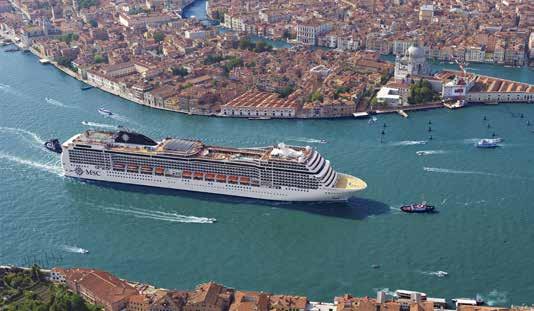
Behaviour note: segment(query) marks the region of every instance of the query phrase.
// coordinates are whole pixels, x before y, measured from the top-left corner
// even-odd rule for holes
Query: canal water
[[[468,108],[456,111],[438,110],[414,113],[407,120],[396,115],[379,116],[376,123],[370,124],[365,120],[281,120],[257,121],[190,116],[151,109],[128,102],[96,89],[81,91],[79,82],[50,66],[40,65],[34,55],[0,52],[0,263],[15,264],[38,262],[48,265],[99,267],[128,279],[148,282],[167,288],[190,289],[200,282],[214,280],[236,288],[305,295],[314,300],[328,300],[339,294],[374,295],[374,290],[385,288],[422,290],[433,296],[457,297],[481,295],[493,304],[533,303],[532,260],[534,253],[534,231],[531,227],[534,217],[532,186],[534,181],[534,128],[527,125],[528,120],[534,123],[534,105],[506,105]],[[123,186],[107,187],[85,183],[62,177],[59,158],[42,149],[43,140],[56,137],[63,141],[88,128],[112,128],[123,125],[158,139],[167,136],[198,138],[209,144],[236,146],[263,146],[280,142],[313,146],[330,160],[335,169],[363,178],[370,187],[348,203],[328,204],[269,203],[252,200]],[[533,83],[531,70],[473,65],[475,70]],[[398,211],[402,203],[426,200],[436,205],[439,213],[431,215],[407,215]],[[480,150],[473,147],[475,140],[494,133],[505,139],[502,147],[494,150]],[[110,109],[116,114],[112,119],[96,113],[99,107]],[[448,271],[449,277],[439,278],[432,274],[439,270]],[[384,143],[379,142],[384,123],[385,127]],[[416,151],[427,151],[425,156],[416,155]],[[89,250],[89,254],[81,254],[81,248]],[[432,133],[427,132],[431,120]],[[431,134],[434,139],[425,144]]]

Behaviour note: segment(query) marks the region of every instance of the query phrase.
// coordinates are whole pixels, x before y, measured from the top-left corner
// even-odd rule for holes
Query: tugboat
[[[406,213],[430,213],[434,212],[435,208],[434,206],[430,205],[423,201],[422,203],[418,203],[414,204],[406,205],[401,206],[400,210]]]
[[[490,148],[494,148],[498,147],[498,141],[495,139],[481,139],[481,140],[477,142],[475,146],[478,148],[484,148],[488,149]]]
[[[101,107],[102,108],[98,108],[98,112],[103,115],[110,116],[114,114],[111,111]]]
[[[48,141],[47,141],[44,143],[44,147],[49,150],[56,153],[62,153],[62,147],[58,139],[52,139]]]

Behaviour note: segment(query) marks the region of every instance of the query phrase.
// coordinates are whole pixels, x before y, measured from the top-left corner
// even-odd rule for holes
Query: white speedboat
[[[114,114],[111,111],[101,107],[101,108],[98,109],[98,112],[103,115],[110,116]]]
[[[439,270],[441,271],[437,271],[436,270],[435,275],[438,277],[442,278],[448,276],[448,272],[443,271]]]
[[[485,149],[494,148],[498,147],[498,143],[489,139],[482,139],[475,144],[475,145],[477,148],[481,148]]]

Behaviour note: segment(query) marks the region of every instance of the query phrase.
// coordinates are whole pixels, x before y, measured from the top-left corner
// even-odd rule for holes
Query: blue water
[[[162,287],[188,289],[203,281],[214,280],[238,288],[307,295],[314,299],[331,300],[333,296],[348,292],[358,295],[373,295],[376,288],[403,288],[427,291],[430,295],[452,297],[481,295],[498,304],[533,303],[532,260],[534,253],[534,216],[532,187],[534,180],[534,134],[526,124],[528,118],[534,123],[534,106],[518,105],[467,108],[455,111],[439,110],[415,113],[407,120],[395,115],[379,116],[377,123],[370,125],[364,120],[286,120],[256,121],[191,116],[156,110],[130,103],[96,89],[81,92],[80,83],[50,66],[40,65],[34,55],[0,52],[0,263],[24,264],[36,261],[50,265],[87,266],[104,269],[125,278],[153,283]],[[159,139],[168,135],[203,139],[206,143],[234,146],[263,146],[281,141],[313,146],[326,156],[337,170],[361,177],[370,185],[359,197],[341,204],[287,204],[122,186],[111,187],[85,183],[62,177],[58,157],[42,149],[43,140],[56,137],[63,141],[88,128],[82,122],[104,126],[124,125]],[[424,199],[435,204],[440,213],[433,215],[406,215],[397,211],[401,204]],[[489,136],[494,132],[506,139],[503,147],[495,150],[479,150],[472,147],[476,138]],[[523,75],[523,70],[490,67],[493,73],[517,71],[517,79],[532,81],[532,73]],[[105,107],[117,114],[114,119],[97,114],[97,107]],[[434,140],[425,145],[418,144],[428,138],[427,123],[431,120]],[[428,273],[437,270],[450,272],[447,278],[440,279]],[[382,123],[387,123],[385,143],[379,144]],[[434,154],[423,156],[415,155],[419,150],[432,150]],[[89,249],[88,255],[77,254],[76,247]],[[372,264],[379,264],[381,269],[371,269]],[[479,66],[480,72],[487,72],[486,66]],[[209,223],[208,218],[215,218],[217,223]]]

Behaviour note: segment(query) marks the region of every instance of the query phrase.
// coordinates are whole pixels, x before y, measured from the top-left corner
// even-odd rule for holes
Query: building
[[[293,118],[297,115],[298,105],[295,101],[289,98],[279,98],[278,93],[263,92],[254,90],[250,90],[221,106],[221,116],[252,118]]]
[[[459,72],[454,73],[452,72],[441,72],[437,76],[442,82],[442,86],[441,95],[443,99],[463,99],[471,89],[474,85],[474,80],[472,76],[463,74]]]
[[[181,311],[183,306],[186,301],[188,293],[186,292],[170,292],[163,290],[156,290],[155,292],[147,294],[139,294],[130,296],[128,302],[127,306],[125,311]]]
[[[187,302],[183,307],[183,311],[226,311],[229,307],[232,301],[234,290],[223,286],[213,282],[209,282],[198,286],[189,296]]]
[[[431,4],[425,4],[421,6],[419,12],[419,20],[426,23],[431,23],[434,16],[434,6]]]
[[[384,105],[397,107],[403,104],[403,102],[399,89],[384,86],[377,92],[376,97],[378,103]]]
[[[332,24],[328,22],[314,19],[303,22],[299,22],[297,25],[297,35],[296,40],[300,43],[306,45],[310,45],[314,46],[317,45],[317,40],[318,36],[327,32],[332,29]]]
[[[308,304],[308,300],[307,297],[300,296],[278,295],[273,295],[269,297],[270,303],[270,311],[305,311]]]
[[[128,283],[114,276],[107,272],[93,269],[82,269],[84,268],[69,269],[53,268],[55,282],[65,283],[69,289],[79,295],[88,302],[102,306],[107,311],[117,311],[124,310],[127,306],[130,297],[138,294],[137,290]]]
[[[269,311],[269,307],[270,303],[269,298],[271,294],[267,293],[251,291],[237,291],[234,297],[234,301],[230,307],[229,311]]]
[[[395,79],[401,79],[403,80],[410,76],[429,76],[431,73],[431,69],[428,63],[427,64],[425,53],[423,48],[414,46],[411,46],[408,50],[406,55],[402,57],[397,56],[395,64],[395,71],[394,75]]]

